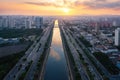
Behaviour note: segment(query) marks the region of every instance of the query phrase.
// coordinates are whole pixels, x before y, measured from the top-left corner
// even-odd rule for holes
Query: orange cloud
[[[7,14],[5,15],[9,14],[14,15],[14,14],[21,15],[86,15],[84,14],[91,15],[102,15],[107,14],[120,15],[120,3],[118,3],[118,0],[114,1],[114,0],[109,1],[107,0],[103,0],[99,1],[95,0],[94,1],[88,0],[78,1],[80,0],[75,1],[71,0],[72,1],[67,0],[63,0],[63,2],[57,2],[59,1],[53,2],[1,2],[0,5],[0,14]],[[70,9],[70,10],[69,14],[65,14],[63,10],[61,9],[66,7]]]

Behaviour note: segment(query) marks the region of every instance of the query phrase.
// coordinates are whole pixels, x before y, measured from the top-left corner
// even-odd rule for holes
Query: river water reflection
[[[63,49],[61,37],[59,28],[58,27],[58,22],[56,19],[54,26],[55,27],[57,27],[53,29],[53,34],[51,46],[50,53],[48,57],[48,62],[47,60],[45,71],[44,80],[68,80],[68,76],[67,67],[66,61]]]

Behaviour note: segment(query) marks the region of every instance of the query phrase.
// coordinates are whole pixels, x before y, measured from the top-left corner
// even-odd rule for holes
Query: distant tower
[[[116,21],[113,21],[112,25],[116,27],[117,25]]]
[[[26,18],[25,19],[25,28],[30,29],[31,27],[31,19],[32,18],[28,17]]]
[[[120,46],[120,28],[117,28],[115,31],[115,46]]]
[[[9,28],[14,28],[15,26],[15,18],[12,17],[14,16],[10,16],[8,17],[9,19]]]
[[[35,22],[36,28],[41,28],[43,24],[43,18],[41,17],[36,17]]]
[[[97,22],[95,24],[95,32],[98,33],[99,33],[99,26]]]

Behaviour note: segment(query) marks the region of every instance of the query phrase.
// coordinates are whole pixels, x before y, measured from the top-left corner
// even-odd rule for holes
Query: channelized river
[[[61,37],[59,28],[58,24],[58,20],[56,20],[54,24],[53,34],[51,46],[50,51],[50,55],[49,53],[48,59],[46,65],[44,77],[44,80],[68,80],[68,76],[67,65],[63,49]]]

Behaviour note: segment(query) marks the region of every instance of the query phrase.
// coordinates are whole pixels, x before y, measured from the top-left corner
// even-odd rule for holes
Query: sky
[[[0,0],[0,15],[120,15],[120,0]]]

